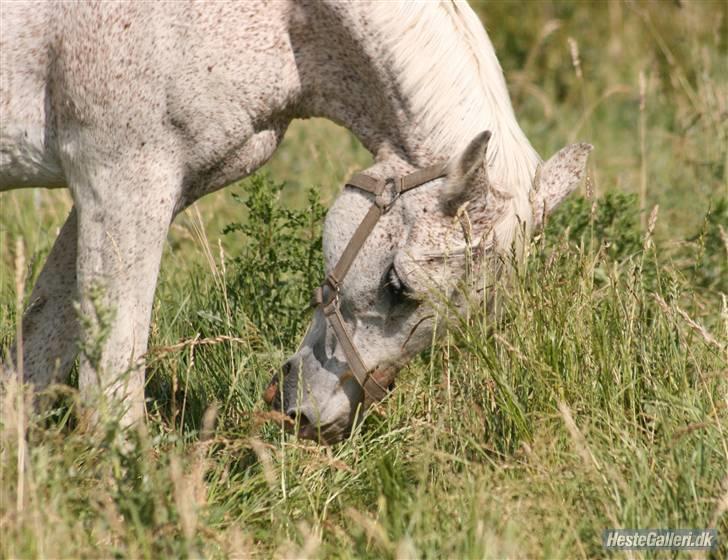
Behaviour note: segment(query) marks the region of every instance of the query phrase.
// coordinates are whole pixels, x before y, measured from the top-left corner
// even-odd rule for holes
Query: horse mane
[[[445,2],[410,2],[406,0],[376,2],[372,7],[372,16],[391,55],[390,63],[401,80],[404,95],[411,102],[413,113],[420,116],[419,126],[432,144],[435,153],[451,159],[457,156],[476,135],[484,130],[490,130],[493,134],[488,150],[488,170],[491,181],[514,196],[513,212],[527,225],[531,222],[531,211],[528,196],[537,167],[541,161],[516,121],[503,74],[492,44],[476,14],[464,0],[452,0]],[[512,243],[514,232],[495,231],[501,246]],[[517,227],[518,219],[504,220],[504,228]]]

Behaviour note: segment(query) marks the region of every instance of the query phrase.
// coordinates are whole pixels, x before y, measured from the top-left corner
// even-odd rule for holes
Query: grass
[[[4,557],[499,557],[605,557],[600,534],[605,527],[717,527],[722,545],[715,558],[728,554],[728,276],[726,242],[728,227],[726,4],[706,2],[567,3],[546,1],[515,5],[505,2],[479,6],[507,76],[520,123],[544,157],[576,138],[594,143],[590,190],[569,200],[533,245],[524,271],[501,294],[503,316],[497,324],[475,304],[467,316],[453,315],[449,335],[400,374],[397,389],[348,440],[332,448],[296,441],[271,420],[258,398],[272,373],[295,346],[307,319],[296,311],[319,267],[315,203],[303,194],[315,185],[328,205],[345,177],[371,160],[350,134],[322,120],[294,124],[267,170],[272,180],[260,177],[206,198],[178,219],[170,234],[154,308],[148,376],[149,418],[145,429],[128,435],[131,443],[119,448],[115,423],[104,424],[101,433],[90,434],[75,420],[73,390],[59,389],[55,406],[34,414],[13,386],[5,394],[0,418],[0,553]],[[70,206],[66,192],[13,192],[0,195],[0,346],[7,347],[14,335],[16,240],[25,248],[26,295]],[[286,252],[270,252],[280,241],[312,257],[309,271],[293,271]],[[281,292],[250,297],[260,273]],[[271,214],[282,227],[269,228]]]

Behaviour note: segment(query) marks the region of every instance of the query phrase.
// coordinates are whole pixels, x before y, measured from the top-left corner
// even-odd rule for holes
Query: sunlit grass
[[[726,301],[728,208],[718,200],[727,194],[726,6],[723,2],[497,3],[479,6],[506,73],[520,124],[545,158],[571,140],[587,140],[596,146],[590,172],[594,197],[570,199],[533,246],[525,271],[502,292],[503,314],[498,325],[474,307],[468,317],[452,316],[448,337],[402,372],[394,392],[348,440],[330,449],[292,439],[263,407],[258,395],[297,342],[294,333],[281,339],[242,305],[234,305],[244,235],[222,235],[224,226],[248,219],[245,207],[231,200],[240,185],[211,195],[177,218],[170,234],[154,308],[149,365],[147,428],[119,447],[114,423],[91,435],[75,420],[73,389],[58,388],[57,408],[34,414],[12,386],[3,397],[0,418],[0,554],[4,557],[270,557],[602,557],[601,532],[606,527],[718,527],[725,557],[728,538],[728,305]],[[328,205],[346,177],[372,160],[352,135],[333,125],[316,120],[294,123],[266,170],[275,181],[286,181],[285,204],[304,209],[306,188],[316,186]],[[15,239],[22,239],[28,266],[26,293],[70,207],[67,192],[16,191],[0,195],[0,345],[7,348],[14,334]],[[18,418],[28,427],[25,467],[18,472]],[[303,313],[285,320],[301,333],[307,319]],[[659,204],[654,231],[648,232],[649,213]]]

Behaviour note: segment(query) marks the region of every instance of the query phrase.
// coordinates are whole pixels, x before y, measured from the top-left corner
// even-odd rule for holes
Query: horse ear
[[[579,184],[585,174],[588,155],[594,147],[587,143],[580,143],[570,145],[562,149],[549,159],[543,166],[538,169],[534,178],[531,199],[534,216],[533,228],[538,228],[542,225],[544,217],[549,215]]]
[[[489,186],[487,171],[486,153],[489,141],[491,137],[491,132],[486,130],[477,135],[469,144],[462,153],[450,166],[447,176],[447,186],[441,198],[442,207],[446,215],[454,215],[461,206],[466,202],[486,196]]]

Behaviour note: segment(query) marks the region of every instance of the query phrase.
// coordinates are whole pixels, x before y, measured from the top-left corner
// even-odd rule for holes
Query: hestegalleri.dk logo
[[[711,550],[717,548],[717,529],[605,529],[603,533],[603,545],[604,549],[625,550],[643,550],[652,549],[696,551],[701,550]]]

